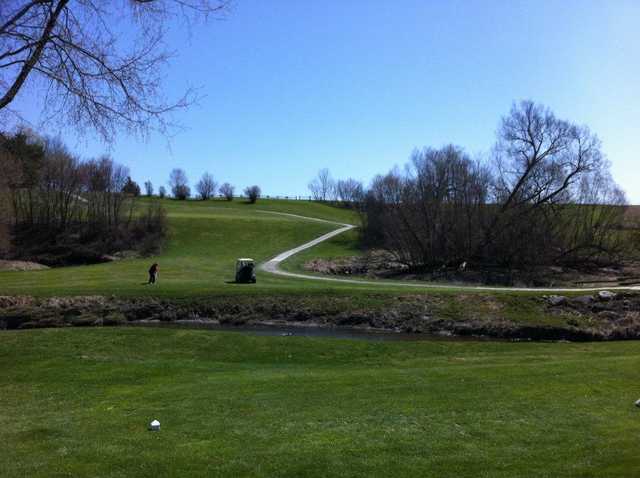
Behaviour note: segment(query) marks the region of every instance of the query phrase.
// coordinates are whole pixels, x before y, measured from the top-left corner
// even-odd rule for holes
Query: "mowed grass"
[[[640,395],[639,373],[640,342],[578,344],[482,342],[380,342],[261,336],[179,329],[95,328],[16,331],[0,333],[0,444],[0,477],[164,477],[259,476],[270,477],[336,476],[541,477],[640,477],[640,410],[632,404]],[[146,431],[147,424],[156,417],[163,424],[160,433]]]
[[[358,284],[283,277],[258,271],[258,284],[234,284],[235,260],[240,257],[253,257],[259,264],[286,250],[302,244],[340,226],[292,216],[296,215],[358,225],[360,220],[356,211],[308,201],[262,199],[252,205],[242,201],[177,201],[168,199],[163,202],[168,214],[170,234],[165,250],[158,256],[91,265],[59,268],[41,271],[16,272],[0,271],[0,295],[64,296],[77,295],[97,295],[131,297],[149,296],[173,299],[244,295],[262,296],[287,295],[326,297],[338,295],[362,298],[371,303],[373,296],[391,296],[402,294],[452,295],[459,292],[459,287],[408,288],[402,284],[379,280],[377,284]],[[332,258],[362,254],[359,244],[358,230],[351,230],[296,255],[281,264],[282,270],[303,271],[305,262],[314,258]],[[153,286],[147,285],[147,270],[153,261],[160,264],[160,282]],[[501,295],[537,295],[506,290],[495,293]],[[140,210],[145,207],[146,199],[141,199]]]
[[[166,249],[160,256],[93,265],[24,272],[0,272],[0,295],[13,295],[20,294],[40,296],[73,295],[99,295],[181,297],[242,293],[271,293],[275,290],[303,290],[307,287],[299,281],[292,281],[267,274],[258,274],[258,284],[249,286],[233,284],[236,257],[251,257],[260,263],[283,251],[301,244],[336,228],[336,225],[275,214],[271,212],[296,214],[342,222],[358,220],[355,214],[348,210],[305,201],[261,200],[253,206],[240,201],[180,201],[164,200],[170,227],[170,235]],[[146,286],[147,271],[151,263],[157,261],[160,265],[160,282],[155,286]]]

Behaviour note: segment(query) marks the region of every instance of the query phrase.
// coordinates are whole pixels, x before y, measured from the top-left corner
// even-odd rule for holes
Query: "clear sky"
[[[145,142],[121,134],[110,150],[114,158],[130,167],[133,178],[141,184],[149,178],[156,187],[166,182],[172,167],[184,167],[193,185],[206,169],[220,181],[228,181],[240,188],[258,183],[266,194],[307,195],[307,183],[320,168],[328,167],[335,177],[353,177],[367,182],[376,174],[405,163],[413,148],[456,143],[474,155],[491,149],[500,117],[507,113],[513,101],[529,98],[547,105],[560,117],[589,126],[600,138],[613,167],[614,178],[623,186],[632,202],[640,205],[640,0],[525,1],[327,0],[321,2],[296,0],[236,0],[228,19],[193,28],[190,35],[174,27],[167,41],[178,53],[166,75],[166,93],[177,98],[187,85],[197,86],[204,97],[197,105],[175,117],[187,128],[167,144],[166,139],[153,135]],[[78,139],[66,131],[63,136],[74,150],[86,157],[100,154],[108,148],[93,138]]]

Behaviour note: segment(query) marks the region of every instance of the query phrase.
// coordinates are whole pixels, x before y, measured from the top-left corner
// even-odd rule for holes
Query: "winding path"
[[[354,225],[293,214],[272,211],[260,210],[260,212],[286,216],[301,219],[332,224],[340,227],[301,245],[283,252],[258,266],[263,271],[282,276],[292,278],[304,279],[372,286],[386,286],[431,289],[490,291],[542,292],[592,292],[604,290],[640,290],[640,286],[623,286],[580,288],[537,288],[513,287],[466,286],[410,282],[375,280],[377,281],[330,277],[325,277],[311,274],[297,273],[285,271],[279,268],[281,263],[292,256],[356,227]]]

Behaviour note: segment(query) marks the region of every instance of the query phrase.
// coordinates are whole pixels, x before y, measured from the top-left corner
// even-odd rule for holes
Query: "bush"
[[[124,193],[135,197],[139,197],[141,193],[141,189],[139,185],[128,176],[125,184],[121,191]]]
[[[204,173],[202,177],[195,187],[199,195],[202,200],[207,200],[214,197],[217,188],[217,184],[213,177],[210,173]]]
[[[247,187],[244,191],[244,193],[248,200],[250,204],[256,203],[257,199],[260,197],[261,193],[261,189],[256,185],[252,185],[254,186]]]
[[[219,190],[220,192],[224,197],[227,201],[232,201],[234,196],[234,192],[235,188],[230,183],[226,182],[225,183],[221,185]]]
[[[191,191],[188,185],[180,185],[173,188],[173,193],[175,198],[179,200],[185,200],[191,196]]]
[[[179,168],[177,168],[172,170],[169,181],[172,190],[173,196],[177,199],[183,200],[189,197],[191,193],[190,189],[188,185],[188,180],[185,171]]]

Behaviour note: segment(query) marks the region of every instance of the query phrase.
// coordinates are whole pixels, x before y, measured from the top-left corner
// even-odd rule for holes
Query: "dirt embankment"
[[[21,329],[43,327],[89,326],[105,326],[161,322],[187,323],[191,321],[243,326],[265,324],[337,327],[354,327],[411,333],[490,337],[525,340],[608,340],[640,338],[640,293],[601,294],[576,297],[461,294],[450,295],[373,296],[364,301],[348,297],[228,297],[175,301],[150,298],[128,299],[97,296],[54,298],[0,297],[0,329]]]
[[[378,250],[372,250],[360,256],[312,259],[304,264],[304,270],[334,276],[357,276],[380,279],[391,279],[408,281],[413,280],[417,281],[477,285],[500,285],[522,287],[601,287],[628,286],[640,284],[640,260],[630,260],[613,267],[593,267],[579,270],[566,267],[547,267],[529,268],[525,271],[508,271],[499,269],[485,270],[474,269],[464,263],[455,267],[442,268],[431,271],[412,271],[405,265],[395,261],[389,253]]]
[[[49,267],[45,265],[34,262],[13,260],[0,260],[0,271],[23,271],[42,270],[49,269]]]

